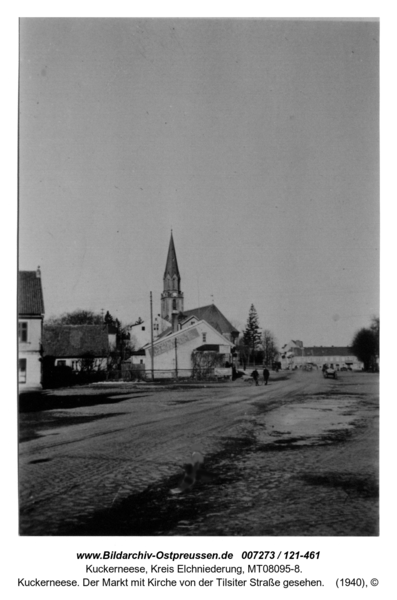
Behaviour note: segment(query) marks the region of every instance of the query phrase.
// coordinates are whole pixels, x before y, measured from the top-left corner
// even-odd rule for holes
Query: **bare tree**
[[[279,353],[276,341],[273,334],[269,329],[265,329],[263,332],[261,341],[264,355],[263,359],[265,365],[270,366],[274,363]]]
[[[239,356],[239,360],[240,366],[242,366],[244,370],[246,369],[249,359],[250,350],[249,346],[245,343],[244,338],[240,338],[238,341],[237,347]]]
[[[211,351],[201,352],[193,351],[192,356],[192,377],[195,379],[202,379],[206,378],[212,374],[213,369],[217,367],[222,366],[223,355],[215,351]]]

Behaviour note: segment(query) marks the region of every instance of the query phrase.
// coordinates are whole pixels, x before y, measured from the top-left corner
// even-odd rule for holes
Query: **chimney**
[[[40,266],[38,266],[36,272],[36,277],[40,279],[41,277],[41,273]]]

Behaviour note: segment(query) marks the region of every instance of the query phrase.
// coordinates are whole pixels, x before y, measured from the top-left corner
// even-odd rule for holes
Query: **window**
[[[19,322],[18,325],[18,334],[19,342],[27,342],[28,340],[28,323],[26,322]]]
[[[19,383],[26,383],[27,360],[28,359],[19,359]]]
[[[145,331],[145,326],[142,326],[141,330],[144,331]]]
[[[176,303],[176,299],[173,299],[172,306],[173,310],[176,310],[177,308]]]
[[[57,366],[60,367],[65,367],[66,365],[66,360],[58,360],[57,362]]]
[[[202,339],[203,343],[206,343],[206,338],[207,334],[205,333],[202,334]]]

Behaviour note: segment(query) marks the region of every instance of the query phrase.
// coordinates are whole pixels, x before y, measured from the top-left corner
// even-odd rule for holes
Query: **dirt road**
[[[378,377],[370,374],[342,373],[338,380],[324,380],[319,373],[281,374],[267,386],[251,387],[241,381],[199,389],[158,389],[142,386],[109,396],[109,403],[20,415],[20,473],[20,531],[25,535],[376,535],[378,524],[377,502],[378,478]],[[183,467],[194,450],[205,456],[203,476],[192,489],[179,493],[178,485],[183,477]]]

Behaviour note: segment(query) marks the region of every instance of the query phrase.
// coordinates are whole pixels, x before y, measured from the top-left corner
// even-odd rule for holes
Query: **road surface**
[[[272,373],[268,386],[252,387],[240,381],[198,388],[138,386],[106,392],[109,400],[96,405],[25,413],[20,416],[19,477],[20,487],[20,534],[29,535],[378,535],[378,375],[362,373],[341,373],[338,380],[324,379],[319,372]],[[179,487],[193,451],[204,455],[203,477],[193,487],[181,493]],[[74,390],[72,394],[87,393],[93,390]]]

